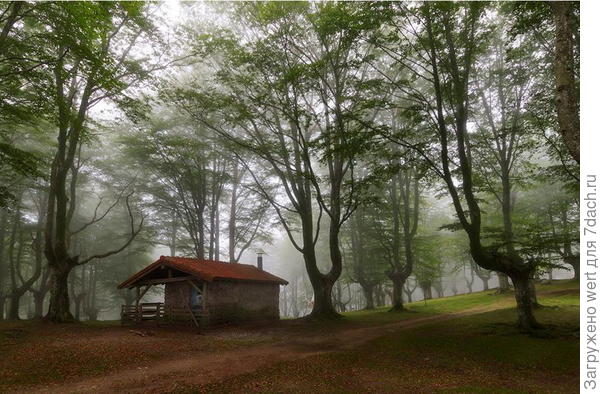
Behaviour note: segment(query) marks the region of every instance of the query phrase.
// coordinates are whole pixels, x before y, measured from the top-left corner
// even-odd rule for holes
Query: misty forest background
[[[495,288],[501,293],[514,286],[520,326],[535,327],[536,281],[578,277],[579,145],[579,4],[566,2],[454,3],[194,3],[166,4],[134,2],[2,2],[0,14],[0,319],[47,318],[52,321],[117,319],[121,304],[133,303],[134,295],[115,286],[163,254],[254,264],[257,252],[265,251],[265,269],[289,280],[280,297],[282,317],[331,316],[338,312],[387,305],[399,311],[405,302]],[[162,299],[158,289],[146,297]]]

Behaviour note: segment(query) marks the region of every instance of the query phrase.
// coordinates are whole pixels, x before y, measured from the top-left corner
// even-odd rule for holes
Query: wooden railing
[[[162,303],[141,303],[138,305],[122,305],[121,318],[122,324],[127,323],[140,323],[144,321],[148,321],[165,322],[190,321],[199,326],[201,322],[205,321],[209,312],[201,309],[167,307]]]

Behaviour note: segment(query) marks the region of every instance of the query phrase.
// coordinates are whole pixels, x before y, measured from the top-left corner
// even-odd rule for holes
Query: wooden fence
[[[208,312],[200,309],[167,307],[162,303],[141,303],[138,305],[122,305],[121,316],[121,324],[130,323],[138,324],[147,321],[153,321],[157,324],[165,322],[192,322],[198,327],[207,320]]]

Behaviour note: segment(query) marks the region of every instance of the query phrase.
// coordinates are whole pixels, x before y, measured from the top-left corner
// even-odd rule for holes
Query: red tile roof
[[[287,285],[289,283],[281,278],[259,269],[255,266],[251,265],[193,258],[176,257],[166,256],[161,256],[158,260],[135,274],[118,286],[120,288],[133,287],[136,282],[144,277],[148,274],[161,266],[170,267],[198,278],[205,281],[211,282],[214,280],[233,280],[244,281],[267,282]]]

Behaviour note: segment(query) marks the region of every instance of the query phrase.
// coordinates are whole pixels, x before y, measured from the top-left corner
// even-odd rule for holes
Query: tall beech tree
[[[42,274],[43,265],[45,262],[43,258],[43,235],[46,205],[46,194],[44,190],[37,190],[33,189],[30,196],[36,211],[36,222],[30,224],[23,218],[24,214],[21,210],[21,205],[24,201],[18,200],[13,221],[13,227],[10,244],[8,250],[8,257],[10,265],[10,278],[11,284],[10,301],[8,315],[8,319],[21,319],[19,314],[21,299],[28,291],[31,291],[34,284]],[[25,261],[33,261],[32,267],[30,264],[28,276],[25,267]],[[31,248],[26,247],[30,244]]]
[[[525,37],[536,42],[536,63],[547,66],[541,72],[544,76],[539,95],[536,100],[545,114],[544,118],[552,120],[552,125],[544,133],[553,130],[561,141],[557,144],[549,138],[547,142],[562,156],[562,149],[567,154],[559,159],[565,167],[572,166],[571,160],[578,166],[580,158],[579,89],[579,64],[580,60],[579,29],[579,1],[546,1],[544,2],[516,2],[504,5],[504,14],[512,19],[511,33],[520,40]],[[571,176],[578,177],[578,170],[567,169]]]
[[[366,71],[369,48],[364,37],[379,24],[374,4],[291,4],[265,3],[239,6],[239,17],[252,31],[244,36],[253,38],[242,47],[236,44],[234,39],[211,40],[204,45],[219,54],[214,59],[220,62],[216,78],[219,88],[206,95],[204,86],[195,91],[181,91],[178,96],[181,104],[193,116],[259,159],[251,162],[253,166],[266,166],[287,198],[286,205],[260,182],[256,183],[257,188],[272,205],[295,248],[304,256],[305,266],[313,289],[315,301],[311,315],[317,317],[338,316],[332,304],[332,289],[342,270],[342,258],[339,241],[341,228],[359,204],[361,194],[357,175],[354,170],[356,159],[366,149],[369,136],[363,124],[377,97],[376,83]],[[315,248],[324,215],[328,218],[329,269],[323,274],[317,262]],[[300,241],[294,233],[294,222],[300,223]],[[269,59],[282,59],[275,64]],[[253,171],[246,161],[247,171]]]
[[[48,203],[45,236],[45,253],[50,270],[52,284],[49,308],[46,319],[55,322],[73,321],[70,309],[68,286],[68,277],[73,268],[98,258],[103,258],[124,250],[141,230],[143,218],[137,226],[129,203],[129,195],[125,200],[131,221],[130,233],[121,246],[109,251],[81,258],[71,254],[70,245],[72,233],[79,230],[70,227],[77,201],[77,177],[79,168],[77,162],[84,140],[88,112],[96,104],[108,98],[118,99],[125,104],[127,97],[121,95],[124,90],[148,74],[129,55],[135,43],[149,27],[142,13],[146,5],[138,3],[52,3],[45,14],[33,21],[43,42],[40,46],[51,60],[48,96],[52,98],[55,112],[53,116],[57,129],[57,146],[54,154],[49,181]],[[98,221],[96,215],[88,224]]]
[[[410,23],[402,27],[398,34],[412,36],[419,44],[414,53],[415,62],[408,67],[414,79],[428,88],[431,96],[407,87],[408,95],[414,104],[414,110],[424,118],[424,126],[433,128],[434,144],[427,147],[420,141],[398,138],[397,142],[418,152],[431,168],[445,183],[461,227],[469,238],[470,252],[475,262],[483,268],[504,273],[510,277],[515,287],[519,326],[526,331],[539,326],[534,316],[530,285],[537,265],[536,259],[525,260],[515,251],[500,251],[498,246],[486,246],[482,240],[482,215],[474,183],[474,178],[471,137],[467,126],[471,116],[472,69],[486,42],[485,38],[488,33],[483,22],[486,6],[482,3],[425,3],[417,7],[401,7],[401,15],[418,24]]]
[[[421,179],[422,175],[419,169],[412,160],[411,155],[407,154],[400,158],[398,164],[394,167],[398,169],[392,176],[390,182],[384,190],[385,202],[380,208],[380,215],[386,219],[386,231],[382,232],[382,237],[380,241],[384,244],[387,251],[389,266],[386,274],[392,282],[392,310],[399,311],[404,310],[402,293],[406,281],[413,271],[415,257],[414,244],[418,229],[419,219]]]
[[[551,8],[554,17],[555,35],[554,53],[555,95],[555,101],[558,117],[559,129],[565,144],[574,160],[580,163],[580,133],[579,110],[579,91],[577,82],[579,73],[576,53],[579,37],[578,3],[569,1],[548,2]]]
[[[528,63],[529,53],[535,48],[523,42],[518,48],[508,48],[506,44],[509,40],[506,34],[506,24],[502,19],[489,34],[489,48],[475,65],[477,71],[473,77],[474,103],[471,116],[477,127],[471,138],[472,144],[475,181],[481,190],[491,194],[501,209],[503,227],[502,246],[510,254],[515,254],[517,249],[513,227],[513,216],[516,199],[516,188],[528,183],[527,179],[533,176],[531,158],[535,155],[536,141],[533,134],[524,120],[528,103],[532,100],[533,86],[539,68]],[[499,292],[506,291],[508,286],[506,275],[500,272],[499,277]],[[530,285],[531,296],[535,300],[535,289],[533,279]]]

